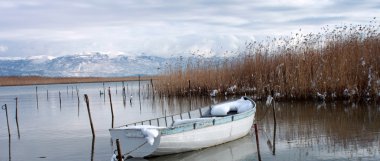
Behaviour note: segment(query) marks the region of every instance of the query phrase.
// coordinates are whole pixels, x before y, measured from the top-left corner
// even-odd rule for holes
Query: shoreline
[[[33,76],[9,76],[5,77],[0,77],[0,87],[11,86],[21,86],[36,85],[40,85],[61,84],[68,84],[87,83],[110,82],[134,81],[138,81],[139,77],[138,76],[128,77],[53,77]],[[143,76],[139,79],[143,81],[154,79],[153,76]]]

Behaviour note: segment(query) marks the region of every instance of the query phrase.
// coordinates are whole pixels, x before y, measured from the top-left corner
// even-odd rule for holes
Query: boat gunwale
[[[250,98],[245,96],[243,96],[245,99],[252,102],[253,106],[252,108],[248,110],[241,113],[232,114],[224,116],[213,116],[208,114],[207,116],[202,116],[202,109],[207,109],[206,113],[208,113],[210,109],[211,111],[212,106],[199,108],[198,109],[178,114],[174,114],[172,115],[155,118],[147,120],[140,121],[133,123],[128,124],[113,128],[114,129],[131,126],[144,125],[144,122],[148,122],[150,123],[145,125],[151,125],[152,120],[153,121],[157,121],[159,125],[159,119],[165,119],[166,127],[162,128],[158,128],[158,129],[163,136],[168,135],[199,129],[212,126],[217,125],[228,123],[246,118],[253,114],[256,107],[256,103]],[[198,110],[200,113],[200,117],[193,117],[196,118],[211,118],[213,119],[202,120],[198,120],[200,121],[186,123],[178,125],[173,125],[167,126],[167,117],[171,118],[174,123],[173,117],[178,115],[181,116],[181,120],[182,120],[182,116],[180,115],[188,113],[190,117],[190,113]],[[219,104],[229,103],[227,102],[223,102],[225,103],[221,103]],[[234,101],[229,101],[229,102],[233,102]]]

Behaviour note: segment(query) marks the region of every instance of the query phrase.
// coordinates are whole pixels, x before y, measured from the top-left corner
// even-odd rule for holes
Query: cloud
[[[344,1],[340,0],[277,0],[255,1],[233,0],[218,0],[204,1],[200,0],[188,1],[165,1],[161,0],[153,1],[147,0],[135,1],[115,0],[111,1],[103,0],[94,0],[90,1],[82,0],[53,1],[48,0],[8,0],[0,2],[0,42],[13,50],[2,51],[9,56],[31,56],[37,54],[57,56],[65,54],[79,53],[89,51],[119,51],[123,53],[138,54],[147,53],[167,56],[184,53],[197,49],[205,51],[222,52],[228,50],[240,50],[246,41],[258,40],[266,36],[286,35],[301,28],[309,32],[317,32],[323,26],[327,24],[332,25],[346,23],[361,23],[370,21],[372,17],[380,16],[379,3],[374,0],[366,0],[358,2],[353,0]]]
[[[0,52],[6,52],[8,49],[8,47],[0,44]]]

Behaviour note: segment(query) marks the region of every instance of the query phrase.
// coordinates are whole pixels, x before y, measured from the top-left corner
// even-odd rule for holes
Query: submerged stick
[[[95,141],[95,137],[93,137],[92,140],[91,155],[91,161],[95,160],[94,159],[94,153]]]
[[[258,155],[258,160],[261,161],[261,158],[259,146],[259,142],[258,135],[257,124],[254,124],[256,138],[256,142]]]
[[[93,125],[91,115],[89,101],[89,99],[86,93],[84,96],[87,107],[87,109],[89,117],[90,124],[93,137],[95,137],[95,134]]]
[[[116,139],[117,151],[118,155],[117,156],[118,161],[122,161],[122,158],[120,144],[119,139]]]
[[[61,92],[59,90],[59,97],[60,109],[61,111]]]
[[[78,109],[78,116],[79,118],[79,113],[80,109],[79,111],[80,107],[80,103],[79,94],[79,90],[76,86],[77,99]]]
[[[10,133],[10,129],[8,115],[7,106],[5,103],[2,107],[3,111],[4,109],[6,113],[7,125],[8,130],[8,134],[9,140],[11,136]]]
[[[109,96],[111,111],[112,118],[112,122],[111,126],[113,129],[114,125],[114,115],[112,101],[110,88],[109,86],[108,91]]]
[[[20,134],[18,120],[18,97],[15,98],[16,102],[16,110],[15,114],[16,112],[15,116],[17,129],[18,135],[18,139],[20,139]]]
[[[273,111],[274,127],[273,140],[273,149],[272,154],[275,155],[275,147],[276,133],[276,121],[275,106],[275,102],[273,102],[273,109],[272,107]]]
[[[37,90],[38,92],[38,87],[36,86],[35,90],[36,88],[36,97],[37,109],[39,108],[38,98],[38,94]]]
[[[105,83],[103,81],[103,92],[104,104],[105,102]]]

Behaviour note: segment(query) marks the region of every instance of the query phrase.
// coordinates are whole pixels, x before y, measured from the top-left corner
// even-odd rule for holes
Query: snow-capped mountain
[[[26,76],[33,75],[44,76],[59,77],[78,76],[83,77],[87,76],[102,77],[117,77],[122,76],[145,75],[154,75],[161,71],[157,70],[163,67],[170,59],[153,56],[138,56],[134,57],[121,55],[113,57],[109,57],[107,54],[95,53],[90,54],[74,55],[70,55],[58,57],[53,57],[43,56],[24,58],[17,58],[13,59],[7,58],[0,58],[0,76]]]

